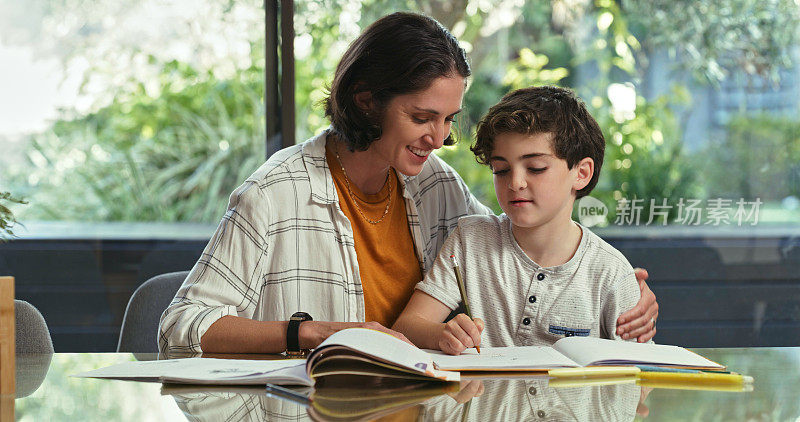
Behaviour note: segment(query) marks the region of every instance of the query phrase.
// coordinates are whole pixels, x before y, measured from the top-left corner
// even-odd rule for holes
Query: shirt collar
[[[308,174],[310,186],[312,202],[323,204],[330,204],[338,201],[333,179],[327,163],[325,151],[326,140],[330,127],[319,134],[313,137],[303,144],[301,153]]]

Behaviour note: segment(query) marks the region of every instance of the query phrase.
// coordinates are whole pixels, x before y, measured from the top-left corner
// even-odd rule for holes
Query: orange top
[[[390,328],[409,300],[416,284],[422,279],[422,273],[407,218],[405,204],[397,174],[392,168],[384,186],[378,193],[371,195],[365,194],[352,184],[347,185],[341,166],[329,144],[326,157],[338,194],[340,207],[351,223],[365,303],[365,320],[377,322]],[[391,201],[387,214],[381,219],[390,197]],[[365,216],[373,221],[382,220],[375,225],[366,221]]]

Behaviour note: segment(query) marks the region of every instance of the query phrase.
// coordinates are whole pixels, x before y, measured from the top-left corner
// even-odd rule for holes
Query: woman
[[[451,122],[459,112],[470,68],[457,40],[434,19],[412,13],[394,13],[373,23],[351,44],[337,68],[325,109],[332,127],[308,141],[277,152],[232,194],[223,221],[160,321],[159,346],[161,352],[271,353],[313,348],[335,331],[351,327],[370,327],[405,337],[384,327],[391,325],[434,260],[443,241],[462,215],[492,212],[476,200],[456,172],[431,152],[450,141]],[[628,334],[650,338],[654,334],[655,298],[644,283],[642,299],[635,309],[620,318],[628,318]]]

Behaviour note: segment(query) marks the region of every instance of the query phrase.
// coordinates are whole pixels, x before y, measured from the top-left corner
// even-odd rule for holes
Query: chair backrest
[[[14,300],[15,314],[15,331],[16,345],[15,350],[17,355],[26,354],[52,354],[54,350],[50,334],[46,323],[43,317],[36,307],[25,301],[19,300]]]
[[[117,352],[152,353],[158,353],[157,335],[160,317],[164,310],[168,307],[182,283],[188,275],[188,271],[182,271],[158,275],[148,280],[136,289],[128,302],[121,328]]]

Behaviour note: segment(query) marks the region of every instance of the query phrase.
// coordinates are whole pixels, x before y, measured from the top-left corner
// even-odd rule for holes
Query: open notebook
[[[469,349],[459,356],[449,356],[437,351],[428,351],[432,356],[438,370],[465,371],[543,371],[555,368],[612,365],[650,365],[699,369],[724,370],[724,366],[707,359],[681,347],[666,345],[646,344],[587,337],[569,337],[558,340],[553,346],[482,347],[480,355],[473,349]]]
[[[187,384],[234,385],[263,385],[267,383],[287,385],[302,385],[311,386],[321,379],[343,375],[391,378],[426,381],[459,381],[459,372],[449,372],[436,370],[431,355],[386,333],[370,329],[352,328],[335,333],[322,342],[306,359],[272,360],[249,360],[202,358],[193,358],[140,362],[127,362],[74,375],[80,377],[119,379]]]
[[[436,351],[421,350],[388,334],[370,329],[352,328],[337,332],[324,341],[304,360],[238,360],[203,358],[176,359],[146,362],[128,362],[75,375],[79,377],[86,377],[158,381],[166,383],[231,385],[267,384],[300,385],[312,386],[317,382],[339,376],[358,377],[375,377],[427,381],[459,381],[459,371],[544,371],[554,368],[606,365],[651,365],[703,369],[725,369],[723,366],[677,346],[643,344],[585,337],[572,337],[559,340],[551,347],[526,346],[522,347],[482,348],[481,355],[470,349],[458,356],[448,356]]]

